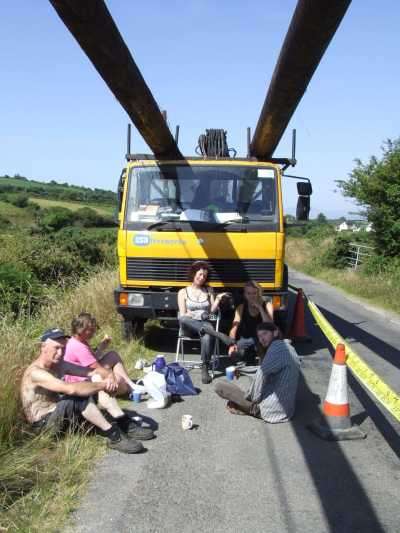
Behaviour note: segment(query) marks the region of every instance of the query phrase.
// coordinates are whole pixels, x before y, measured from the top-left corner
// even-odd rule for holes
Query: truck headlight
[[[142,307],[144,304],[144,297],[142,294],[138,293],[131,293],[129,294],[128,295],[128,305],[134,307]]]

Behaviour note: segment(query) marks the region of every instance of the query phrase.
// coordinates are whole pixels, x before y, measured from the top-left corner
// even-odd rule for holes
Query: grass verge
[[[369,303],[387,310],[400,313],[400,286],[396,275],[391,275],[387,273],[377,274],[373,276],[368,275],[361,270],[326,268],[320,261],[323,253],[326,249],[331,240],[322,241],[316,247],[311,240],[303,238],[292,238],[288,237],[286,244],[286,260],[289,266],[326,282],[364,300]]]
[[[83,487],[94,464],[94,460],[104,453],[105,445],[100,437],[71,434],[58,441],[51,440],[48,436],[33,437],[22,417],[19,395],[19,383],[25,368],[38,353],[39,345],[38,339],[43,330],[56,326],[69,330],[71,318],[83,310],[93,313],[97,318],[101,328],[99,337],[106,333],[113,337],[113,345],[120,353],[129,371],[133,373],[133,365],[137,357],[151,358],[152,353],[139,342],[126,343],[121,339],[120,323],[114,308],[112,292],[117,283],[116,272],[104,270],[72,290],[54,292],[50,302],[34,320],[24,319],[16,320],[5,317],[0,323],[0,359],[2,363],[0,390],[0,530],[24,532],[38,531],[45,532],[60,531],[69,512],[76,506]]]

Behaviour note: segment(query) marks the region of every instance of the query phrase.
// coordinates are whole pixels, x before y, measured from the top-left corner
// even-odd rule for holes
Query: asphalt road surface
[[[157,439],[146,444],[147,453],[127,457],[112,451],[94,468],[91,482],[79,508],[73,515],[67,530],[71,532],[239,532],[306,532],[375,533],[400,531],[399,459],[400,455],[399,424],[373,400],[353,377],[349,376],[352,423],[359,425],[368,437],[363,441],[328,442],[318,439],[306,427],[318,414],[325,396],[331,368],[331,349],[308,313],[307,326],[314,342],[297,347],[302,359],[302,373],[295,418],[288,424],[271,425],[248,417],[231,415],[226,411],[224,403],[213,391],[213,385],[200,385],[200,371],[192,370],[193,382],[202,389],[198,397],[188,397],[164,410],[148,410],[143,402],[136,410],[157,425]],[[400,364],[399,317],[369,309],[322,283],[292,271],[289,282],[304,289],[338,331],[353,347],[396,391],[400,391]],[[174,349],[175,341],[172,334],[159,332],[152,339],[153,344]],[[181,416],[190,413],[197,428],[184,432],[181,428]],[[247,387],[248,377],[240,377],[238,384]]]

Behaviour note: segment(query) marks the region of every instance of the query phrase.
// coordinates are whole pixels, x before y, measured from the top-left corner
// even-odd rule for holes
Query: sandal
[[[226,405],[227,410],[232,414],[238,415],[242,415],[246,416],[246,413],[238,408],[237,404],[231,401],[228,401]]]

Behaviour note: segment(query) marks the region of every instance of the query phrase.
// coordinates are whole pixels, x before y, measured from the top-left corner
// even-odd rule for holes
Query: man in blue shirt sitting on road
[[[227,382],[219,382],[215,387],[216,393],[228,401],[227,407],[233,414],[245,414],[259,418],[270,423],[277,423],[289,421],[294,413],[299,374],[299,360],[296,352],[292,346],[283,340],[279,339],[279,330],[274,323],[260,323],[257,327],[257,337],[260,344],[266,351],[255,376],[246,393],[237,385]]]

